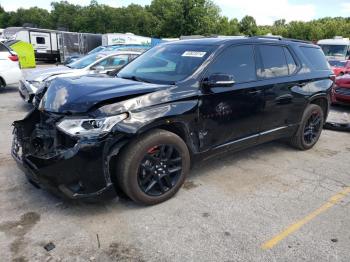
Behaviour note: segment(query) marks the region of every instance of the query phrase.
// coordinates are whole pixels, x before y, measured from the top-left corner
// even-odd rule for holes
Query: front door
[[[214,74],[226,74],[234,76],[235,84],[231,87],[218,87],[207,89],[202,87],[202,94],[200,98],[199,113],[199,123],[200,129],[199,133],[201,150],[228,145],[235,145],[256,143],[260,129],[262,114],[262,110],[264,106],[263,92],[257,81],[255,59],[255,51],[254,45],[240,45],[227,47],[209,66],[204,78]]]

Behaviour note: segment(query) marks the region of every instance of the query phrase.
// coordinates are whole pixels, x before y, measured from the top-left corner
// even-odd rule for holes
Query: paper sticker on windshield
[[[182,55],[182,56],[189,57],[199,57],[199,58],[203,57],[206,53],[207,52],[192,51],[185,51]]]

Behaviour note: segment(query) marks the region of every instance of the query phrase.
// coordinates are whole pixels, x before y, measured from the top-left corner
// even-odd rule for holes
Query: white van
[[[102,45],[105,46],[121,44],[136,45],[151,45],[151,43],[152,39],[149,37],[139,36],[132,33],[124,33],[126,34],[120,33],[108,33],[102,35]]]
[[[337,36],[332,39],[323,39],[318,41],[317,43],[322,49],[325,55],[328,60],[345,60],[350,59],[350,42],[349,38],[344,38],[341,36]]]

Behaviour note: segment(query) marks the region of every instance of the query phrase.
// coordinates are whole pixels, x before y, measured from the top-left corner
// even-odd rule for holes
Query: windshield
[[[182,80],[189,76],[200,66],[213,50],[213,46],[181,44],[168,44],[164,45],[158,46],[151,49],[136,59],[126,66],[118,73],[118,77],[144,81],[154,83],[164,83],[173,84],[174,82]]]
[[[345,66],[347,61],[342,61],[333,60],[329,61],[329,64],[334,67],[343,67]]]
[[[103,46],[99,46],[93,49],[89,52],[87,53],[90,54],[91,54],[99,52],[105,49],[107,47]]]
[[[99,59],[105,56],[105,54],[96,53],[92,53],[94,54],[87,55],[67,65],[67,67],[75,69],[81,69],[86,67],[90,65]]]
[[[345,57],[347,55],[348,47],[347,45],[320,45],[326,57],[327,56],[340,56]]]

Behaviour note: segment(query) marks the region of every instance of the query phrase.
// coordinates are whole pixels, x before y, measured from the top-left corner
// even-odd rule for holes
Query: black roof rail
[[[310,41],[295,39],[290,38],[286,38],[279,36],[252,36],[250,37],[256,39],[261,38],[265,39],[282,40],[296,42],[304,43],[308,44],[312,44],[312,42]]]

